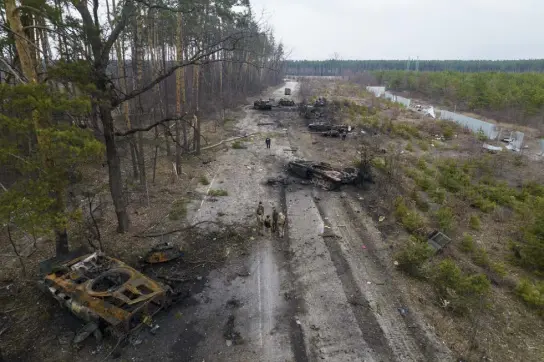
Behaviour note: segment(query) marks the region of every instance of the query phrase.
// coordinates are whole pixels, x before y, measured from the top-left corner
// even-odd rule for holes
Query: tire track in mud
[[[373,349],[376,353],[376,357],[379,357],[381,361],[395,361],[393,352],[389,346],[385,335],[376,318],[370,305],[359,288],[348,263],[344,256],[340,246],[334,237],[324,237],[324,242],[327,247],[346,296],[348,297],[349,303],[363,336],[369,347]],[[314,202],[326,226],[331,226],[327,220],[325,212],[319,202]]]
[[[292,353],[296,362],[307,362],[309,361],[304,340],[304,332],[295,319],[297,312],[304,311],[304,301],[295,292],[291,293],[291,298],[288,304],[289,308],[287,313],[289,317],[289,333]],[[285,224],[285,233],[283,239],[281,239],[281,249],[285,251],[284,256],[286,263],[286,267],[289,278],[289,290],[294,291],[298,289],[294,272],[292,268],[292,254],[290,250],[289,228]],[[287,216],[286,186],[282,186],[280,189],[280,203],[282,212]]]
[[[413,340],[422,357],[429,361],[447,361],[451,360],[451,354],[423,324],[414,314],[416,312],[412,311],[401,318],[396,319],[401,321],[402,325],[395,328],[396,336],[391,336],[398,338],[399,335],[403,335]],[[353,228],[355,232],[359,236],[361,240],[365,240],[367,254],[375,265],[379,267],[384,279],[392,280],[391,269],[382,258],[376,252],[380,247],[374,239],[381,236],[373,234],[362,215],[355,211],[354,206],[357,195],[353,192],[348,192],[349,197],[342,198],[340,202],[347,216],[351,220],[358,221],[356,226]],[[402,290],[392,290],[393,284],[389,283],[385,283],[380,287],[386,290],[386,295],[395,295],[395,300],[398,306],[404,306],[408,305],[402,294],[405,293],[399,285],[395,285]]]

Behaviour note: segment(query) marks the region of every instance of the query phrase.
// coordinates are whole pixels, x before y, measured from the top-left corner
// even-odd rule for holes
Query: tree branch
[[[120,35],[125,28],[131,15],[134,10],[134,5],[131,0],[127,0],[122,9],[121,14],[121,18],[112,31],[108,38],[104,44],[100,58],[101,61],[105,62],[106,58],[108,55],[113,45]]]
[[[185,231],[193,228],[201,224],[205,223],[220,224],[220,223],[214,221],[210,221],[204,220],[205,221],[200,221],[187,227],[168,231],[162,233],[154,234],[143,235],[139,234],[134,235],[133,237],[142,238],[160,237],[178,232]]]
[[[8,73],[9,73],[15,77],[20,83],[27,83],[25,79],[24,81],[22,78],[10,65],[3,57],[0,57],[0,61],[5,65],[6,69],[3,70]]]
[[[154,9],[165,10],[170,12],[188,14],[192,13],[198,10],[201,10],[202,7],[198,7],[196,6],[191,9],[185,10],[187,9],[175,8],[170,7],[160,4],[151,4],[150,2],[143,0],[135,0],[136,2],[145,6],[150,10]]]
[[[165,118],[146,127],[138,128],[133,128],[127,131],[123,132],[115,132],[115,136],[117,136],[121,137],[130,135],[139,132],[146,132],[158,126],[170,121],[174,121],[183,120],[183,118],[188,114],[186,113],[181,117]]]
[[[102,59],[102,41],[100,37],[99,30],[97,27],[95,27],[93,19],[87,7],[87,2],[83,0],[71,0],[71,2],[80,14],[83,22],[84,33],[91,45],[92,50],[95,58],[95,62],[100,62]]]

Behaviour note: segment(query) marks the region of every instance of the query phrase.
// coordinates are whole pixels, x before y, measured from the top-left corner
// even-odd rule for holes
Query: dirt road
[[[373,220],[363,212],[353,191],[331,193],[298,184],[285,187],[264,185],[268,177],[284,174],[286,162],[295,157],[312,157],[311,149],[292,150],[293,135],[301,128],[296,113],[276,111],[260,112],[247,107],[244,117],[236,124],[241,133],[261,132],[244,143],[247,148],[238,149],[226,148],[211,164],[209,173],[210,185],[201,187],[202,200],[193,204],[188,216],[191,221],[220,220],[224,223],[254,224],[257,201],[262,200],[268,214],[275,205],[287,215],[288,226],[285,238],[252,234],[249,254],[234,258],[222,267],[197,280],[193,287],[193,298],[161,315],[157,321],[160,327],[156,334],[141,333],[141,345],[123,350],[123,359],[133,361],[438,361],[451,361],[450,354],[419,319],[417,313],[404,303],[402,286],[395,284],[385,246]],[[212,189],[226,190],[229,196],[210,197],[205,195]],[[288,82],[285,86],[291,88],[295,97],[298,89],[298,83]],[[268,95],[277,99],[283,96],[283,87]],[[264,140],[268,135],[272,140],[271,149],[266,149]]]

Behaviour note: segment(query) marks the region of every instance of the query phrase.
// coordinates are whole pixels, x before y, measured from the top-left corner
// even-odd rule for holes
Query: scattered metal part
[[[183,251],[179,247],[167,242],[156,245],[152,248],[150,252],[148,252],[144,258],[145,262],[152,264],[161,263],[173,260],[178,258],[184,255]]]
[[[451,243],[451,238],[450,238],[441,232],[439,231],[433,231],[428,238],[428,244],[436,251],[438,251],[445,247],[450,241]]]

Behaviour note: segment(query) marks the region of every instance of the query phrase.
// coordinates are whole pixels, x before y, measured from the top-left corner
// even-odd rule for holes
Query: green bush
[[[490,263],[489,257],[487,252],[484,248],[480,247],[477,247],[474,251],[472,258],[475,263],[476,264],[482,267],[488,267]]]
[[[451,192],[455,193],[460,191],[469,186],[471,182],[471,178],[469,174],[464,170],[458,166],[458,163],[454,160],[448,159],[441,162],[438,166],[440,173],[440,178],[439,178],[441,185]]]
[[[468,310],[470,307],[478,302],[489,293],[491,286],[489,279],[482,274],[465,275],[452,259],[446,259],[439,263],[433,270],[432,277],[432,281],[438,294],[441,299],[450,301],[449,307],[454,310]]]
[[[199,180],[199,182],[203,185],[209,185],[210,183],[207,177],[208,176],[202,175]]]
[[[478,140],[484,142],[488,140],[488,139],[483,130],[479,130],[476,134]]]
[[[446,196],[446,192],[444,189],[437,187],[436,188],[429,190],[429,195],[434,202],[438,204],[442,204],[445,202]]]
[[[450,140],[453,139],[454,134],[454,130],[452,126],[450,125],[445,125],[443,128],[443,136],[446,140]]]
[[[411,193],[410,196],[415,203],[417,208],[422,211],[426,213],[429,209],[429,204],[421,198],[418,191],[414,189]]]
[[[237,140],[232,143],[232,148],[235,149],[244,149],[248,147],[244,145],[241,141]]]
[[[491,262],[490,266],[491,270],[501,277],[505,277],[507,274],[507,272],[505,264],[500,262]]]
[[[407,244],[403,246],[395,256],[395,259],[398,263],[399,268],[413,276],[422,276],[422,268],[425,263],[434,253],[433,249],[424,241],[417,240],[417,238],[411,237]]]
[[[465,233],[464,232],[461,242],[461,250],[468,253],[473,252],[475,249],[474,241],[472,235]]]
[[[413,152],[413,147],[411,142],[408,142],[405,148],[407,151],[412,152]]]
[[[435,185],[433,179],[428,176],[423,174],[424,175],[419,175],[415,178],[415,182],[422,190],[427,191],[433,187],[435,187]]]
[[[479,230],[481,229],[481,225],[480,218],[476,215],[471,215],[470,217],[469,224],[471,229],[475,230]]]
[[[408,231],[411,233],[421,230],[425,225],[425,221],[421,215],[417,211],[413,210],[409,210],[405,203],[403,198],[399,197],[395,202],[396,209],[395,210],[395,215],[397,218],[406,229]]]
[[[226,190],[220,189],[211,189],[208,191],[208,195],[211,196],[228,196],[228,192]]]
[[[544,282],[540,281],[533,283],[527,279],[522,279],[519,283],[516,288],[516,292],[522,299],[526,304],[534,308],[538,308],[539,314],[544,314]]]
[[[417,162],[417,165],[420,170],[424,171],[428,169],[427,163],[423,157],[420,157]]]
[[[429,143],[427,141],[423,140],[418,140],[417,142],[422,151],[428,151],[429,149]]]
[[[439,225],[442,230],[446,232],[451,230],[453,226],[454,218],[453,212],[451,208],[444,206],[443,205],[436,213],[437,220]]]

